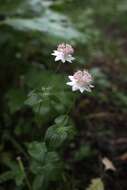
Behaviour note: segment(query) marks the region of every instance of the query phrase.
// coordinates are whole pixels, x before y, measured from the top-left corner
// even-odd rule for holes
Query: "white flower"
[[[75,58],[71,55],[74,53],[74,50],[71,45],[62,43],[63,44],[58,45],[58,46],[57,50],[53,50],[55,51],[51,54],[55,56],[56,56],[55,61],[59,61],[60,59],[64,64],[66,61],[72,63],[72,62]]]
[[[91,88],[95,87],[92,85],[92,82],[93,80],[91,74],[87,71],[86,70],[80,71],[80,70],[76,72],[73,76],[69,76],[69,78],[71,81],[72,82],[67,82],[67,86],[68,85],[72,86],[72,91],[74,91],[78,90],[82,93],[85,91],[91,92]]]

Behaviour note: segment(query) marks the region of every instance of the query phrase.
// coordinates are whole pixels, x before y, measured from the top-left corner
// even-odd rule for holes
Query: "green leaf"
[[[60,90],[66,87],[66,79],[64,75],[62,74],[58,74],[53,71],[41,70],[37,68],[30,66],[32,67],[28,69],[30,70],[24,75],[25,79],[24,79],[27,86],[35,90],[36,89],[40,89],[38,88],[42,89],[42,93],[44,89],[49,89],[49,91],[55,88],[55,89]],[[62,86],[60,85],[63,84]]]
[[[24,102],[29,106],[31,106],[33,111],[34,111],[36,119],[36,122],[40,124],[45,124],[50,121],[51,121],[58,115],[63,114],[69,110],[70,106],[71,105],[74,98],[74,93],[73,93],[67,89],[65,76],[62,74],[57,74],[51,71],[46,71],[38,69],[33,69],[33,68],[26,74],[25,79],[26,85],[31,88],[37,90],[32,90],[29,94],[27,100]],[[67,120],[67,116],[66,119],[64,120]]]
[[[35,189],[38,181],[39,183],[39,180],[41,184],[37,186],[38,189],[42,187],[40,186],[46,185],[48,181],[52,181],[57,180],[61,177],[62,173],[62,164],[57,153],[53,151],[48,151],[47,147],[46,147],[45,143],[39,142],[33,142],[28,145],[28,152],[30,153],[31,159],[30,168],[32,173],[36,176],[38,176],[37,178],[35,177],[34,185]]]
[[[45,143],[43,142],[33,142],[29,144],[28,147],[28,151],[29,153],[32,158],[33,159],[39,162],[41,162],[42,166],[44,164],[48,164],[57,162],[59,159],[58,154],[56,152],[48,151],[48,150]]]
[[[47,183],[46,182],[46,178],[45,180],[44,176],[39,174],[40,175],[36,175],[33,182],[33,190],[41,190],[43,188],[44,190]]]
[[[101,179],[99,178],[95,178],[97,179],[93,179],[91,182],[91,185],[85,190],[104,190],[104,185]]]
[[[53,148],[57,148],[61,146],[65,141],[73,138],[75,134],[75,130],[73,126],[66,126],[55,124],[57,125],[54,125],[48,128],[46,132],[45,139],[49,146]]]
[[[37,104],[40,104],[42,100],[40,98],[36,92],[35,91],[31,91],[28,95],[28,97],[26,101],[25,100],[25,104],[30,105],[28,106],[33,106]]]
[[[41,16],[43,17],[29,18],[31,19],[25,18],[8,18],[5,22],[5,24],[9,25],[15,28],[16,29],[24,31],[30,31],[32,30],[46,33],[47,34],[60,37],[66,39],[78,38],[81,37],[80,31],[79,33],[74,27],[73,27],[71,23],[67,17],[59,13],[49,10],[45,10],[43,15]],[[63,21],[64,19],[64,23]]]
[[[28,151],[31,157],[36,160],[39,161],[43,161],[45,158],[46,152],[47,154],[47,149],[45,143],[41,142],[43,143],[39,142],[33,142],[29,144],[28,147]]]
[[[66,115],[62,115],[60,116],[55,119],[55,123],[58,124],[67,125],[69,121],[69,117]]]
[[[10,180],[14,180],[17,186],[21,186],[23,183],[24,178],[25,178],[24,174],[21,170],[18,164],[17,163],[10,160],[10,162],[9,160],[7,164],[6,162],[7,166],[11,169],[10,170],[0,175],[0,183],[6,182],[6,181]]]

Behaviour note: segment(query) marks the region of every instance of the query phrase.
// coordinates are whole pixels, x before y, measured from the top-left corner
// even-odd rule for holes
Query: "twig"
[[[87,119],[92,119],[96,118],[107,117],[105,118],[117,115],[109,112],[98,112],[100,113],[90,114],[84,117]]]

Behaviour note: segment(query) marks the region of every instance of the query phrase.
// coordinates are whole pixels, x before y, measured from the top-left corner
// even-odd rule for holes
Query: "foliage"
[[[31,157],[31,162],[30,167],[33,174],[35,174],[35,177],[32,185],[33,189],[34,189],[38,190],[46,187],[48,182],[48,181],[53,180],[58,180],[62,174],[62,164],[60,161],[59,157],[57,153],[52,151],[48,151],[48,150],[45,143],[41,142],[32,142],[32,143],[28,145],[28,151]]]
[[[17,163],[10,161],[12,162],[7,163],[6,161],[6,166],[7,164],[10,169],[11,170],[7,171],[0,175],[0,183],[7,182],[5,181],[11,180],[13,179],[16,183],[17,186],[19,186],[23,185],[23,181],[25,177],[24,174],[20,168]]]
[[[0,58],[1,62],[0,77],[0,84],[1,88],[0,99],[0,153],[1,157],[0,162],[0,190],[6,189],[21,190],[29,189],[38,190],[44,189],[45,190],[72,190],[76,189],[99,190],[104,190],[104,185],[101,178],[94,178],[102,175],[103,170],[99,158],[104,154],[111,152],[110,156],[114,155],[115,147],[114,141],[125,136],[126,132],[126,117],[127,107],[126,84],[127,59],[126,55],[127,27],[126,23],[127,13],[127,4],[125,0],[118,1],[118,0],[57,0],[53,1],[41,0],[4,0],[0,5]],[[80,95],[76,92],[71,92],[70,88],[66,85],[68,75],[76,70],[84,67],[88,68],[94,78],[94,87],[93,92]],[[73,64],[66,63],[59,65],[59,61],[55,63],[51,54],[58,44],[64,41],[72,45],[76,50],[75,55],[76,59]],[[118,152],[123,152],[124,145],[118,146]],[[88,184],[92,178],[91,185]],[[118,162],[119,154],[116,158]],[[111,147],[109,145],[111,138]],[[119,147],[123,149],[119,151]],[[124,176],[120,174],[116,176]]]
[[[48,145],[53,148],[56,148],[61,146],[65,141],[73,139],[73,138],[75,134],[75,130],[73,126],[72,122],[69,121],[69,117],[65,115],[63,115],[59,116],[59,117],[55,119],[55,125],[52,126],[48,128],[46,132],[45,137],[46,142],[48,142]]]

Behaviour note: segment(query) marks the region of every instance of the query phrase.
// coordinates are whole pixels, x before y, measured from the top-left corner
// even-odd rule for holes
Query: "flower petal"
[[[69,54],[66,58],[66,61],[70,62],[71,64],[72,62],[75,58],[70,55]]]
[[[54,51],[51,55],[57,56],[59,53],[58,51],[54,50]]]
[[[70,86],[73,86],[74,83],[72,82],[67,82],[66,84]]]
[[[74,79],[74,77],[72,76],[68,76],[69,79],[73,81]]]
[[[73,86],[72,89],[72,91],[74,91],[78,90],[78,87],[77,86]]]
[[[55,61],[58,61],[62,59],[58,56],[56,56]]]
[[[89,92],[91,92],[91,90],[89,86],[87,86],[83,89]]]
[[[80,87],[79,89],[82,94],[84,92],[84,88]]]
[[[63,57],[65,56],[61,56],[61,60],[64,64],[66,62],[65,58]]]
[[[90,85],[90,88],[94,88],[94,85]]]

